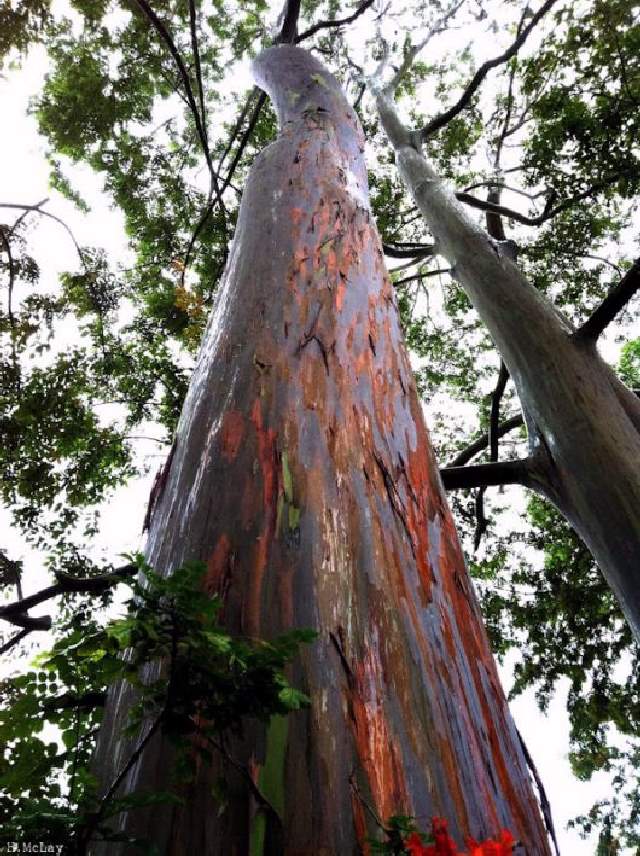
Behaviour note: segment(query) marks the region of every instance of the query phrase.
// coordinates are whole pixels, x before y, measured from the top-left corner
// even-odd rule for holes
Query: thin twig
[[[166,45],[177,66],[183,86],[195,124],[197,133],[200,140],[209,172],[212,186],[221,209],[226,216],[226,210],[219,185],[218,178],[213,166],[209,149],[207,135],[197,106],[188,72],[183,59],[172,37],[167,28],[146,0],[133,0],[156,30]]]
[[[200,114],[207,151],[209,149],[204,94],[202,79],[200,58],[196,26],[197,25],[195,4],[193,0],[189,0],[189,10],[190,32],[193,57],[200,107]]]
[[[53,220],[62,226],[70,237],[74,245],[80,259],[84,263],[83,252],[78,243],[73,233],[69,227],[62,219],[51,213],[42,209],[42,206],[50,200],[46,198],[41,201],[33,205],[16,204],[0,202],[0,208],[18,209],[22,210],[26,213],[16,221],[11,231],[12,233],[17,226],[29,212],[36,212],[43,216]]]
[[[406,284],[410,282],[421,280],[428,277],[432,277],[446,273],[451,273],[451,267],[446,269],[436,269],[419,273],[396,281],[393,283],[394,287]]]
[[[509,48],[497,57],[484,63],[476,72],[468,84],[459,100],[450,108],[434,118],[420,131],[421,141],[426,141],[469,105],[473,96],[483,82],[489,71],[503,64],[513,57],[525,42],[531,32],[544,15],[550,10],[557,0],[547,0],[532,17],[529,23],[519,34]]]
[[[296,44],[311,37],[323,29],[340,27],[353,22],[369,8],[373,5],[374,0],[363,0],[352,14],[341,19],[329,19],[318,22],[296,37],[295,42]]]
[[[7,653],[31,632],[33,628],[24,628],[18,633],[12,637],[4,644],[0,648],[0,655]]]

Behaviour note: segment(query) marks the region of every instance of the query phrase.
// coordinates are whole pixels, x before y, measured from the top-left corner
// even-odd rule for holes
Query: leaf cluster
[[[247,717],[264,721],[307,705],[308,697],[290,685],[283,672],[302,644],[313,641],[315,633],[299,629],[268,642],[230,636],[218,622],[219,600],[205,592],[201,584],[205,567],[202,563],[189,563],[163,578],[138,559],[141,576],[130,584],[132,591],[126,616],[103,624],[74,615],[63,629],[51,650],[38,656],[31,671],[3,681],[0,714],[0,740],[5,748],[0,765],[0,842],[37,837],[45,843],[63,843],[78,854],[91,835],[113,840],[108,818],[152,801],[174,801],[176,793],[132,794],[123,799],[115,791],[100,799],[90,760],[108,691],[124,682],[133,688],[136,701],[130,710],[124,733],[144,747],[143,734],[151,722],[176,746],[176,775],[182,784],[192,776],[197,756],[209,763],[227,734],[240,734]]]

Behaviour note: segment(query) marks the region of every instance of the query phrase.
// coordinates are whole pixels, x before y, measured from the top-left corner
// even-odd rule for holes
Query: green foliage
[[[387,821],[385,825],[384,836],[384,840],[374,839],[369,839],[370,848],[372,853],[381,854],[381,856],[404,856],[409,852],[404,845],[405,840],[413,833],[419,832],[414,818],[410,816],[398,815],[393,815]],[[427,837],[421,835],[421,837],[426,843]]]
[[[50,0],[32,0],[15,3],[10,0],[0,0],[0,66],[4,65],[5,61],[11,50],[15,50],[20,54],[24,54],[30,44],[40,41],[51,24],[51,5]]]
[[[62,628],[52,649],[36,658],[32,671],[3,681],[0,714],[0,741],[5,748],[0,765],[0,843],[36,837],[46,843],[66,844],[72,852],[82,852],[81,845],[90,834],[116,841],[106,822],[110,816],[156,801],[174,801],[175,793],[130,794],[125,798],[97,799],[97,783],[91,771],[91,757],[108,689],[123,681],[134,687],[136,702],[130,710],[125,732],[132,739],[130,763],[136,745],[144,749],[146,724],[160,729],[176,746],[176,780],[184,783],[192,776],[196,753],[207,764],[220,749],[227,734],[241,734],[244,720],[251,718],[265,722],[308,705],[308,698],[289,684],[283,672],[302,644],[314,640],[313,631],[296,630],[269,642],[231,637],[218,622],[219,600],[203,591],[202,578],[207,566],[193,561],[163,578],[139,560],[140,577],[129,583],[132,592],[126,616],[101,624],[76,612]]]
[[[621,379],[632,389],[636,390],[640,390],[640,338],[628,341],[623,347],[619,363],[619,371]]]

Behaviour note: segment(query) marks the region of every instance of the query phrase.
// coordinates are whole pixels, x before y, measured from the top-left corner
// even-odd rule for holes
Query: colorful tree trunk
[[[235,761],[245,765],[281,819],[266,821],[236,768],[225,768],[232,796],[221,812],[210,790],[221,769],[201,769],[183,807],[131,811],[123,825],[129,833],[148,836],[167,854],[336,854],[368,853],[367,835],[381,835],[371,815],[413,814],[425,829],[434,815],[444,816],[460,846],[466,834],[484,839],[506,826],[522,841],[529,856],[550,852],[517,735],[506,704],[431,449],[400,328],[394,296],[369,206],[361,127],[335,80],[312,56],[297,48],[282,46],[265,51],[255,63],[257,79],[276,103],[281,136],[257,158],[247,185],[224,282],[208,326],[183,413],[164,489],[152,514],[147,560],[166,574],[189,558],[208,561],[207,587],[224,598],[224,622],[234,632],[268,638],[292,628],[315,628],[319,639],[304,649],[290,679],[311,696],[311,708],[252,731],[233,747]],[[121,691],[108,708],[97,757],[106,784],[126,760],[127,745],[116,735],[126,712],[127,694]],[[163,787],[171,754],[160,738],[154,739],[126,783],[126,790]]]

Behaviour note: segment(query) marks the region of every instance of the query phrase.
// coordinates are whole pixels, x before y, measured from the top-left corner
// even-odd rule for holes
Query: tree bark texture
[[[281,135],[257,157],[246,187],[224,283],[211,317],[186,402],[165,487],[152,514],[147,561],[165,574],[186,560],[207,561],[206,588],[223,596],[225,625],[233,632],[268,638],[293,628],[316,628],[319,638],[303,650],[290,678],[311,696],[311,708],[251,731],[230,750],[280,816],[279,830],[265,818],[236,767],[225,765],[231,796],[222,810],[210,793],[219,769],[201,769],[182,806],[131,812],[122,825],[129,833],[154,839],[162,853],[219,856],[278,854],[360,854],[370,852],[366,836],[379,835],[371,809],[383,820],[396,813],[413,815],[425,829],[434,815],[444,816],[461,846],[466,835],[484,838],[508,827],[532,856],[550,851],[518,739],[500,684],[426,431],[379,238],[369,209],[362,129],[334,78],[303,49],[283,45],[265,51],[255,63],[256,78],[277,106]],[[121,689],[112,697],[99,743],[98,764],[105,788],[125,762],[131,748],[118,737],[129,695]],[[159,736],[155,737],[127,779],[125,791],[163,787],[171,754]]]
[[[528,470],[528,484],[557,505],[587,545],[616,596],[636,638],[640,639],[640,400],[620,382],[611,368],[600,358],[595,342],[580,337],[546,298],[529,283],[497,241],[471,219],[445,182],[439,177],[400,122],[391,96],[383,91],[376,95],[380,117],[395,151],[399,171],[437,242],[437,251],[449,261],[457,278],[487,327],[515,383],[524,412],[533,457]]]

